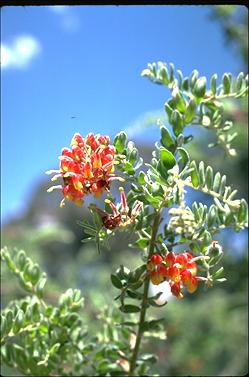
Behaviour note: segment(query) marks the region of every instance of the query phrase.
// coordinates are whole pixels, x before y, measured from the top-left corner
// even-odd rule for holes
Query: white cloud
[[[75,32],[79,30],[80,26],[80,22],[79,18],[75,13],[71,6],[48,6],[47,8],[54,13],[58,15],[61,19],[61,25],[64,30],[68,32]]]
[[[30,63],[32,59],[40,53],[41,49],[40,43],[33,36],[24,35],[16,38],[12,45],[1,44],[1,68],[8,68],[12,67],[19,68],[26,68]]]
[[[50,10],[56,13],[61,14],[67,12],[67,10],[68,6],[48,6],[49,10]]]
[[[160,110],[157,110],[148,112],[142,114],[128,125],[125,129],[124,131],[128,134],[129,138],[133,137],[142,133],[146,132],[146,129],[152,126],[157,126],[159,129],[159,121],[160,119],[163,123],[166,119],[165,114]]]

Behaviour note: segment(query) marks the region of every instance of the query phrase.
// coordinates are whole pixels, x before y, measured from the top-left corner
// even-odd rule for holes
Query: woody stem
[[[129,376],[134,376],[135,374],[136,364],[139,352],[139,350],[143,334],[143,329],[145,321],[147,307],[147,303],[149,286],[149,276],[147,276],[144,282],[143,298],[142,299],[140,315],[136,339],[135,347],[134,347],[130,363],[130,367]],[[160,219],[160,210],[159,210],[155,212],[155,215],[152,227],[151,239],[150,241],[148,253],[148,259],[151,257],[154,252],[155,246],[156,237],[159,225]]]

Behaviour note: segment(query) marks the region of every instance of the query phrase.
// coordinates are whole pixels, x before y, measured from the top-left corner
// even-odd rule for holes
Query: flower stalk
[[[135,347],[134,347],[130,363],[130,367],[129,376],[134,376],[135,374],[136,364],[139,352],[139,350],[143,334],[143,326],[145,321],[146,315],[147,303],[149,286],[150,280],[148,275],[145,280],[144,283],[143,297],[142,301],[139,321],[136,339]],[[148,259],[153,255],[155,247],[156,236],[157,234],[160,222],[160,210],[158,210],[155,214],[154,221],[152,227],[151,242],[150,240],[149,248]]]

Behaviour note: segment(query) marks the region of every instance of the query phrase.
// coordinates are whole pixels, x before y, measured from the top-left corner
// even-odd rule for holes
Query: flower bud
[[[206,253],[211,257],[217,258],[218,257],[222,255],[223,253],[221,246],[218,243],[218,241],[212,241],[211,245],[207,248],[207,252]]]
[[[157,265],[161,263],[163,259],[162,258],[159,254],[155,254],[151,256],[150,260],[152,263]]]

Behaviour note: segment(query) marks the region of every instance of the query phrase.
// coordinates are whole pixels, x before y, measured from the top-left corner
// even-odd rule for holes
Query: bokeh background
[[[86,236],[76,221],[89,217],[87,210],[68,203],[65,209],[59,209],[60,193],[47,194],[46,189],[50,186],[49,177],[44,175],[45,170],[57,168],[61,148],[69,145],[73,132],[79,132],[84,136],[89,132],[108,134],[113,138],[118,131],[125,130],[129,138],[135,141],[146,162],[150,159],[154,143],[160,137],[156,121],[159,117],[168,125],[162,107],[169,94],[165,88],[151,84],[139,75],[148,63],[160,60],[172,63],[187,76],[195,69],[208,78],[216,72],[220,78],[225,71],[235,75],[247,69],[248,39],[247,29],[248,11],[246,7],[230,5],[218,6],[105,6],[10,6],[1,8],[1,72],[2,84],[1,109],[2,137],[2,195],[1,199],[2,245],[24,249],[30,257],[39,262],[49,276],[47,299],[55,303],[59,294],[69,287],[81,288],[86,300],[84,316],[93,334],[99,326],[97,315],[103,304],[112,305],[115,289],[111,287],[109,276],[121,263],[133,268],[139,261],[139,252],[128,248],[129,240],[121,234],[113,240],[111,250],[103,250],[99,256],[94,245],[80,242]],[[165,330],[167,339],[144,344],[147,351],[156,351],[160,361],[154,368],[161,375],[217,375],[243,375],[247,373],[248,363],[247,334],[247,231],[236,234],[231,231],[226,231],[216,237],[225,249],[224,265],[227,282],[206,292],[200,289],[197,294],[181,300],[170,299],[167,306],[152,314],[166,318]],[[236,143],[238,157],[227,159],[221,149],[208,149],[207,145],[214,137],[207,130],[187,128],[185,132],[197,136],[188,148],[191,156],[198,161],[202,159],[227,175],[231,184],[238,189],[240,197],[247,197],[247,126],[248,116],[246,99],[239,102],[229,101],[225,103],[228,117],[233,119],[239,134]],[[22,297],[23,293],[3,267],[2,274],[2,307],[12,298]],[[190,192],[191,200],[209,200],[201,195]],[[15,375],[14,371],[6,368],[3,375]]]

